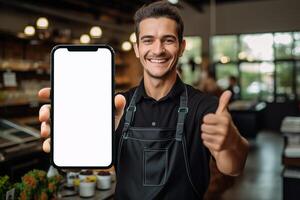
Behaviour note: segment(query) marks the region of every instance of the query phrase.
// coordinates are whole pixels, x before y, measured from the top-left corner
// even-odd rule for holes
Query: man
[[[228,79],[229,81],[229,85],[227,89],[227,90],[231,91],[232,95],[230,101],[231,102],[235,101],[236,100],[240,99],[240,87],[239,89],[237,78],[235,76],[231,75],[231,77],[230,75]]]
[[[135,53],[143,66],[143,79],[139,86],[115,97],[116,114],[115,119],[116,129],[115,133],[116,141],[115,146],[116,150],[115,163],[117,175],[117,183],[115,195],[116,199],[202,199],[209,183],[209,168],[210,152],[219,170],[225,174],[235,176],[241,173],[245,163],[248,150],[248,144],[235,127],[227,110],[227,105],[231,95],[228,91],[223,93],[219,101],[213,97],[205,94],[183,83],[177,75],[176,70],[176,65],[185,48],[185,42],[183,38],[183,22],[176,8],[165,2],[155,2],[138,10],[135,15],[135,23],[137,42],[134,47]],[[48,123],[49,117],[49,105],[45,105],[40,110],[41,134],[44,138],[49,136],[50,130]],[[39,95],[48,99],[50,89],[41,89]],[[46,152],[50,152],[49,139],[44,142],[43,148]]]

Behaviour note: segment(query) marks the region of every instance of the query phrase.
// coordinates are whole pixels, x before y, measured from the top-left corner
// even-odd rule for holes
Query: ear
[[[138,47],[138,45],[136,41],[133,45],[136,57],[139,58],[140,57]]]
[[[181,57],[185,49],[186,45],[186,40],[183,39],[180,45],[180,52],[179,57]]]

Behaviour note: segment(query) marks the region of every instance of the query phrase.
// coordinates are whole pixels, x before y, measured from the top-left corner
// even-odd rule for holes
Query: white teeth
[[[150,59],[150,62],[157,63],[162,63],[167,61],[167,59]]]

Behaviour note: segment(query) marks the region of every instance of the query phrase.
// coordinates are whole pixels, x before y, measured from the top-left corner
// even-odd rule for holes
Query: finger
[[[220,151],[221,148],[220,145],[214,143],[208,142],[204,140],[203,139],[203,143],[211,152],[211,150],[214,151]]]
[[[203,119],[203,123],[201,124],[209,125],[213,125],[217,127],[223,126],[224,127],[228,127],[231,122],[231,117],[229,113],[220,115],[214,114],[210,114],[206,115]]]
[[[212,144],[215,143],[217,143],[219,139],[219,136],[212,135],[210,134],[205,133],[207,132],[202,132],[201,135],[202,140]]]
[[[232,94],[231,91],[227,90],[228,91],[223,92],[219,100],[218,108],[217,109],[216,114],[219,114],[227,110],[227,107],[228,105]]]
[[[50,133],[50,125],[46,122],[45,121],[41,123],[41,137],[45,138],[49,137]]]
[[[50,149],[50,144],[51,140],[52,139],[48,138],[43,142],[43,151],[47,153],[49,153],[51,148]]]
[[[219,119],[220,117],[218,115],[210,113],[210,114],[205,115],[203,119],[203,123],[208,124],[215,125],[219,123]]]
[[[51,88],[44,88],[40,90],[38,94],[39,97],[45,99],[49,99],[50,98],[50,94]]]
[[[120,94],[119,94],[117,95],[116,95],[114,100],[115,102],[115,106],[116,110],[115,115],[118,116],[118,117],[123,115],[123,112],[126,104],[126,100],[124,96]]]
[[[211,135],[220,135],[222,134],[222,130],[221,127],[213,125],[202,124],[201,127],[201,131]]]
[[[39,114],[39,118],[40,122],[47,121],[51,120],[50,119],[50,108],[51,108],[50,104],[47,104],[43,105],[40,109]]]

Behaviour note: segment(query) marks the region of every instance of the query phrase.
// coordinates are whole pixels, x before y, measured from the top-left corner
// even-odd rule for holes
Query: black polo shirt
[[[188,113],[185,122],[184,131],[186,135],[187,151],[188,152],[191,174],[196,173],[201,173],[202,180],[194,180],[197,182],[202,182],[207,188],[209,181],[209,164],[210,154],[208,149],[202,144],[201,133],[201,128],[202,120],[205,115],[216,111],[218,103],[217,98],[197,90],[191,86],[186,85],[188,94]],[[133,126],[138,127],[157,127],[176,128],[178,114],[178,110],[180,102],[180,96],[184,90],[184,84],[178,76],[177,77],[176,81],[169,93],[158,101],[147,95],[145,89],[143,79],[140,83],[139,88],[140,93],[137,94],[136,105],[136,109]],[[115,153],[118,153],[118,144],[121,136],[124,123],[124,119],[126,110],[115,133]],[[136,87],[124,93],[120,93],[126,98],[126,107],[127,109]],[[202,189],[206,191],[206,188]]]

